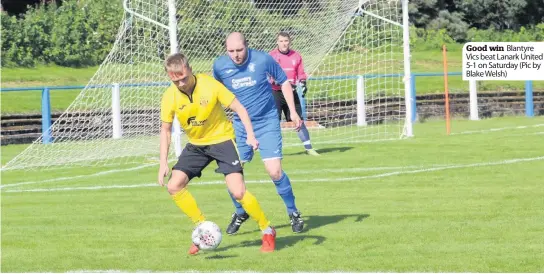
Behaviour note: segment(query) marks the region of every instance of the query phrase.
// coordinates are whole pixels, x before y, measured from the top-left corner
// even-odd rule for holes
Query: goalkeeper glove
[[[302,96],[304,99],[307,92],[307,87],[306,82],[307,81],[303,80],[299,82],[300,84],[300,85],[302,92]]]

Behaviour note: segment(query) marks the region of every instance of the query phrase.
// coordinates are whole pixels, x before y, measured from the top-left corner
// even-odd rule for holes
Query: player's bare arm
[[[160,165],[158,177],[158,183],[162,186],[164,186],[164,177],[168,176],[169,171],[168,162],[168,152],[171,140],[171,135],[172,123],[162,122],[161,126],[160,139]]]
[[[293,91],[291,84],[289,81],[285,81],[282,85],[282,92],[288,105],[290,112],[291,119],[295,124],[297,132],[301,128],[302,124],[302,120],[301,119],[296,111],[294,98]]]
[[[243,106],[237,99],[234,99],[232,103],[229,106],[230,109],[237,113],[246,130],[247,136],[247,144],[251,146],[254,150],[257,150],[259,145],[257,140],[256,139],[250,119],[246,109]]]

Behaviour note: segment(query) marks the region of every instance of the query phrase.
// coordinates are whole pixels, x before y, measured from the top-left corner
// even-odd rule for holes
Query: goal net
[[[276,32],[287,31],[292,35],[292,48],[300,52],[309,78],[307,82],[308,92],[305,101],[305,115],[312,142],[317,149],[324,146],[402,138],[406,121],[402,13],[401,0],[205,0],[125,0],[125,13],[113,48],[89,83],[64,113],[54,121],[49,131],[6,165],[4,169],[103,165],[137,164],[158,158],[160,119],[160,97],[169,83],[162,66],[164,58],[171,52],[169,22],[169,1],[175,2],[176,38],[180,50],[189,56],[194,72],[211,74],[212,62],[218,56],[225,53],[224,40],[228,32],[239,31],[245,34],[251,48],[268,51],[276,47]],[[284,146],[302,146],[296,132],[283,122]]]

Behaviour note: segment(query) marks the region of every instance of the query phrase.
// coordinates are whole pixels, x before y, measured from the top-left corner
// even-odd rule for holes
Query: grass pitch
[[[542,171],[544,167],[544,118],[522,118],[518,117],[473,121],[452,121],[452,136],[446,136],[443,121],[415,124],[415,138],[397,141],[317,147],[323,157],[315,158],[302,154],[300,148],[286,148],[284,166],[292,181],[298,205],[308,225],[304,233],[293,235],[282,203],[258,159],[247,167],[248,189],[255,194],[278,231],[277,252],[270,254],[259,254],[260,236],[253,221],[247,221],[236,236],[225,236],[218,250],[191,257],[186,253],[190,243],[191,223],[177,208],[164,189],[155,184],[157,167],[153,166],[127,171],[125,166],[104,168],[59,170],[42,172],[2,172],[2,257],[1,272],[130,271],[207,272],[230,271],[288,272],[301,271],[402,272],[544,272],[544,234],[544,192]],[[190,188],[206,217],[225,228],[233,209],[220,175],[213,174],[214,163],[200,179],[191,183]],[[19,146],[2,147],[3,164],[25,147]]]

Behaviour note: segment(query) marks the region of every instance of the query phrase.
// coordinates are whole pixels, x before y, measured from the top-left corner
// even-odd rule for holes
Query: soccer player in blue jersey
[[[237,98],[247,110],[254,128],[255,135],[260,145],[259,150],[266,169],[285,205],[290,219],[293,232],[297,233],[302,231],[304,224],[302,217],[295,204],[295,199],[289,177],[282,169],[281,161],[282,157],[282,141],[281,128],[276,105],[269,80],[270,75],[281,87],[286,101],[290,110],[290,118],[295,124],[298,131],[303,123],[295,109],[294,94],[290,83],[281,67],[268,53],[248,48],[246,38],[240,32],[233,32],[226,38],[226,46],[227,54],[216,59],[213,65],[213,74],[215,78],[226,86]],[[242,163],[252,161],[254,152],[246,143],[246,131],[239,118],[235,113],[233,121],[236,137],[236,142]],[[242,207],[230,194],[236,208],[226,232],[231,235],[236,233],[240,227],[249,217]]]

